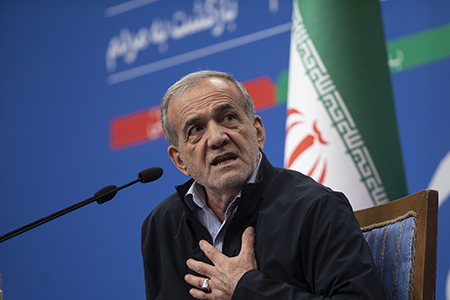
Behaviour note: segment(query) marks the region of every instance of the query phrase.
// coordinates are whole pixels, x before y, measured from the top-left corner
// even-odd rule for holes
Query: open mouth
[[[221,156],[217,157],[213,160],[211,164],[214,166],[218,166],[226,164],[236,159],[237,159],[237,155],[231,153]]]

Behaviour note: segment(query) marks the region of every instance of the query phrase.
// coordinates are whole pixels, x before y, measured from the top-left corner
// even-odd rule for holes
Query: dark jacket
[[[239,255],[242,232],[249,226],[255,226],[255,247],[258,269],[247,272],[239,281],[232,299],[339,299],[384,299],[383,289],[376,274],[371,254],[363,237],[350,205],[344,195],[323,186],[299,172],[273,167],[264,155],[256,183],[243,185],[241,200],[235,215],[231,221],[225,235],[222,252],[229,257]],[[144,265],[147,299],[164,299],[169,300],[192,299],[188,291],[192,287],[183,280],[187,273],[195,274],[185,264],[189,258],[211,263],[199,247],[199,240],[204,239],[212,243],[212,239],[207,229],[202,226],[182,199],[193,181],[192,179],[183,185],[177,187],[177,191],[162,202],[154,209],[143,223],[142,232],[142,250]]]

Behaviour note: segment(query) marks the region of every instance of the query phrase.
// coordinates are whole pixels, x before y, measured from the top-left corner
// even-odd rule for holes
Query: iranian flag
[[[347,0],[343,1],[329,0],[294,0],[290,56],[285,155],[285,167],[297,170],[312,177],[317,181],[336,190],[345,192],[355,210],[377,205],[405,196],[407,191],[389,72],[379,0]]]

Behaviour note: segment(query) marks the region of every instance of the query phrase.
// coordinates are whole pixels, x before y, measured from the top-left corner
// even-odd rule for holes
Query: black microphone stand
[[[87,199],[47,216],[0,236],[0,243],[5,241],[11,238],[50,221],[95,201],[99,204],[102,204],[112,199],[117,193],[120,190],[136,183],[141,182],[146,183],[158,179],[162,174],[162,169],[155,167],[144,170],[139,173],[139,178],[133,181],[119,187],[113,185],[109,185],[104,187],[95,193],[93,197]],[[157,174],[154,174],[156,170]]]

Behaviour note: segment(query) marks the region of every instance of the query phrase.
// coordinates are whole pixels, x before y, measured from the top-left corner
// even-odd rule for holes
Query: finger
[[[188,292],[192,295],[191,296],[197,299],[214,299],[211,297],[213,297],[211,293],[206,293],[201,290],[193,288]]]
[[[250,254],[253,255],[254,251],[254,245],[255,237],[254,228],[252,227],[247,227],[242,236],[242,245],[241,252],[239,253],[246,255]]]
[[[201,289],[202,285],[205,280],[205,277],[201,277],[195,276],[191,274],[189,274],[185,275],[185,278],[184,278],[187,283],[199,289]]]
[[[199,274],[209,277],[211,277],[212,274],[214,270],[214,267],[206,263],[194,260],[195,259],[189,259],[186,263],[189,268]]]
[[[205,254],[213,263],[215,265],[219,264],[222,261],[226,260],[228,257],[226,256],[221,252],[205,240],[201,240],[199,243],[201,249]]]

